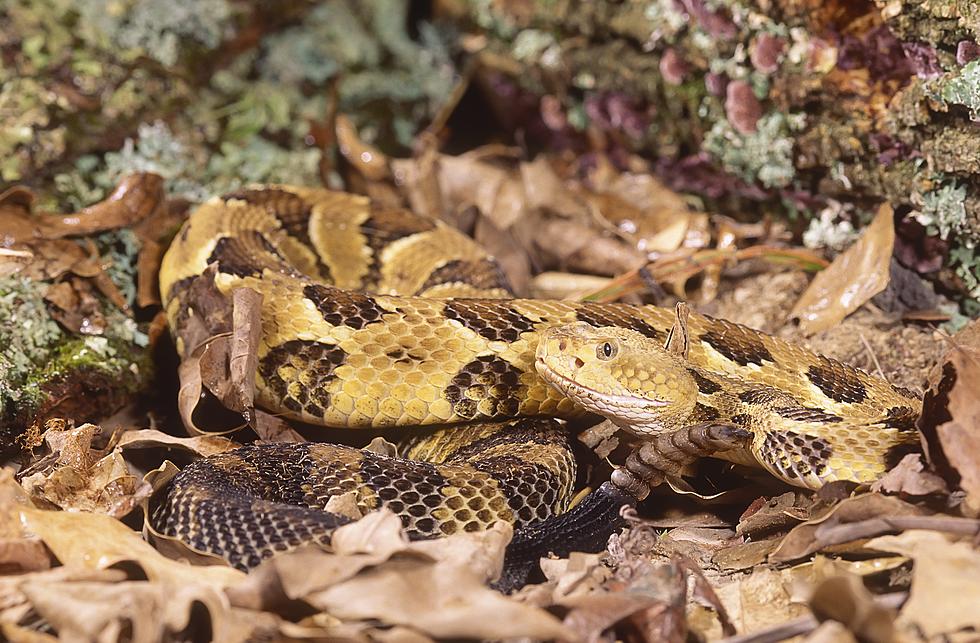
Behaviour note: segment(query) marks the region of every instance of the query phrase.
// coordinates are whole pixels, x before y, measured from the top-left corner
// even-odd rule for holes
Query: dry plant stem
[[[814,616],[804,616],[754,633],[730,637],[722,639],[718,643],[773,643],[794,637],[808,634],[817,628],[819,623]]]
[[[838,525],[824,529],[817,528],[816,537],[823,547],[845,543],[890,532],[917,529],[923,529],[974,537],[980,536],[980,520],[947,516],[902,516],[898,517],[879,517],[854,523]]]
[[[875,353],[863,333],[859,333],[860,340],[870,356],[875,366],[877,375],[883,379],[887,380]]]

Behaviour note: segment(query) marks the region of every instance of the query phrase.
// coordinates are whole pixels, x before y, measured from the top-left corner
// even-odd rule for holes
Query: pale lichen
[[[758,182],[767,187],[786,187],[796,175],[792,157],[794,142],[790,135],[792,131],[800,128],[805,117],[801,115],[786,115],[780,112],[771,112],[758,119],[755,132],[744,134],[739,132],[725,119],[718,119],[705,137],[703,148],[717,158],[725,169],[748,182]]]
[[[64,336],[58,324],[50,318],[43,297],[43,287],[27,279],[14,276],[0,279],[0,422],[10,411],[10,405],[23,402],[28,404],[33,402],[24,398],[36,392],[24,388],[23,384],[33,372],[44,365],[49,359],[52,349]]]
[[[810,220],[809,225],[802,238],[804,245],[809,248],[828,248],[835,251],[842,251],[856,239],[858,234],[849,218],[845,218],[845,213],[853,208],[834,200],[830,200],[830,204],[819,212],[816,217]]]
[[[961,68],[952,77],[939,80],[940,86],[939,94],[945,102],[965,106],[970,110],[971,116],[975,119],[980,117],[980,60],[974,60]]]
[[[927,231],[931,234],[937,234],[944,240],[966,229],[967,212],[965,202],[967,194],[966,188],[953,181],[942,184],[939,188],[922,194],[920,207],[914,218],[927,227]]]
[[[165,3],[154,0],[119,0],[108,6],[105,0],[80,0],[73,5],[79,16],[78,32],[89,41],[105,48],[117,48],[126,59],[145,54],[165,65],[173,65],[178,61],[182,47],[192,42],[208,50],[216,47],[230,29],[231,8],[226,0],[171,0]]]

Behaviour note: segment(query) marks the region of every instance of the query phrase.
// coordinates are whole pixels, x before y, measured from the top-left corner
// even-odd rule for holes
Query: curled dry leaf
[[[975,320],[952,338],[951,348],[929,378],[933,384],[924,399],[924,407],[920,427],[926,441],[928,458],[939,471],[951,469],[954,473],[951,477],[966,493],[966,505],[974,515],[980,514],[980,433],[977,429],[980,425],[980,321]]]
[[[887,286],[890,273],[890,264],[895,238],[892,207],[884,203],[879,209],[875,219],[864,230],[859,240],[834,260],[831,265],[817,275],[791,311],[790,316],[799,318],[802,331],[809,335],[832,327]]]
[[[58,583],[91,582],[110,583],[123,581],[127,577],[124,571],[116,569],[104,570],[94,570],[64,566],[58,566],[47,570],[9,575],[0,575],[0,623],[17,623],[37,626],[36,615],[29,600],[22,590],[22,586],[27,583]]]
[[[289,442],[296,443],[308,441],[286,421],[279,417],[256,408],[253,412],[255,420],[252,428],[260,440],[271,442]]]
[[[353,122],[346,116],[338,113],[335,120],[335,133],[339,151],[350,164],[355,167],[360,174],[370,181],[375,182],[381,181],[389,176],[389,170],[387,158],[380,150],[362,140]]]
[[[924,496],[934,494],[948,494],[949,491],[943,479],[934,473],[927,471],[920,455],[913,453],[905,456],[898,464],[872,485],[872,491],[909,496]]]
[[[20,587],[34,609],[58,634],[61,640],[92,641],[115,641],[124,639],[124,632],[131,629],[126,639],[138,642],[197,638],[208,631],[215,640],[226,640],[235,626],[227,617],[227,601],[216,588],[200,585],[183,585],[171,586],[160,583],[135,581],[116,583],[28,581]]]
[[[178,348],[183,356],[178,372],[180,383],[178,394],[178,407],[185,426],[192,433],[206,433],[208,429],[196,425],[194,415],[205,388],[227,408],[240,414],[247,423],[255,423],[253,404],[258,343],[261,331],[261,294],[246,288],[235,289],[228,298],[216,288],[214,281],[216,267],[211,265],[203,274],[195,278],[190,287],[195,293],[190,299],[196,302],[195,314],[182,316],[176,329]]]
[[[973,640],[980,629],[980,611],[976,610],[980,602],[980,552],[968,541],[951,542],[947,537],[937,532],[922,530],[911,530],[896,536],[883,536],[869,541],[868,546],[877,550],[893,552],[907,556],[915,560],[909,596],[900,611],[897,624],[910,635],[918,633],[930,640],[947,637],[956,641],[956,634],[965,635]]]
[[[135,225],[152,214],[164,204],[164,182],[161,176],[151,173],[136,173],[125,177],[111,194],[105,199],[76,213],[64,215],[43,215],[38,219],[44,236],[51,239],[60,237],[86,235],[122,227]]]
[[[241,446],[226,437],[206,435],[191,437],[177,437],[152,429],[143,429],[123,432],[119,436],[115,443],[116,447],[122,450],[154,448],[158,447],[177,448],[191,452],[200,457],[205,457],[229,451]]]

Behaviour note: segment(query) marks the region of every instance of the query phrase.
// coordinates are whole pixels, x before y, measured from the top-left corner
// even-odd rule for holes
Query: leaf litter
[[[948,352],[935,358],[920,426],[926,456],[909,455],[871,489],[829,488],[815,495],[744,477],[735,489],[721,489],[711,469],[682,495],[662,490],[629,518],[631,527],[613,537],[604,553],[542,559],[542,580],[508,596],[491,589],[512,531],[507,525],[432,542],[408,542],[393,515],[377,511],[339,529],[329,551],[312,548],[288,552],[243,575],[211,557],[140,535],[140,508],[178,469],[167,457],[183,462],[234,448],[241,433],[222,435],[201,429],[188,438],[154,428],[125,426],[106,436],[94,424],[50,426],[42,448],[17,474],[6,468],[0,478],[0,622],[9,640],[200,640],[424,640],[448,638],[606,640],[778,640],[795,636],[813,640],[972,640],[980,629],[979,605],[980,445],[975,437],[980,404],[980,334],[975,323],[951,338],[932,333]],[[668,302],[691,291],[705,309],[718,311],[737,288],[762,278],[806,283],[805,273],[828,265],[821,257],[786,244],[787,232],[775,224],[747,225],[710,216],[695,203],[661,186],[638,159],[625,169],[603,157],[587,168],[562,155],[523,161],[512,149],[492,146],[454,157],[422,144],[415,159],[388,160],[341,120],[336,127],[365,191],[404,202],[472,233],[502,257],[513,283],[531,290],[544,273],[562,276],[561,292]],[[198,300],[212,303],[176,332],[184,355],[178,409],[187,427],[194,428],[201,399],[212,396],[234,411],[259,440],[304,439],[295,429],[251,406],[258,300],[244,289],[227,298],[214,291]],[[53,231],[37,236],[40,222],[9,214],[31,200],[27,192],[5,192],[3,216],[26,230],[0,259],[3,270],[38,270],[34,278],[62,277],[47,299],[68,329],[80,330],[87,297],[99,273],[84,249],[63,251],[60,235],[124,225],[147,229],[147,259],[140,261],[139,284],[152,283],[163,234],[187,210],[179,204],[160,204],[122,222],[116,209],[125,189],[101,207],[44,222]],[[797,302],[805,334],[862,316],[869,298],[890,286],[893,216],[886,205],[861,240],[842,254]],[[865,327],[871,348],[895,329],[895,319]],[[593,444],[614,459],[619,445],[612,435],[594,433]],[[784,327],[771,312],[759,324],[772,333]],[[895,357],[874,354],[887,374]],[[738,315],[760,310],[740,304]],[[148,287],[140,305],[154,302]],[[214,288],[205,277],[195,288]]]

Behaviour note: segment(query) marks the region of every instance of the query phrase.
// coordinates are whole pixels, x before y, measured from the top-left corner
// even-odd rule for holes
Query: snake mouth
[[[559,373],[549,366],[542,357],[536,357],[535,361],[536,369],[543,378],[563,393],[584,406],[588,406],[577,401],[582,398],[604,402],[606,406],[618,408],[634,408],[641,405],[645,407],[664,407],[670,405],[668,401],[644,398],[632,395],[623,395],[601,392],[583,385],[577,381]],[[599,408],[591,409],[595,412],[600,413]]]

